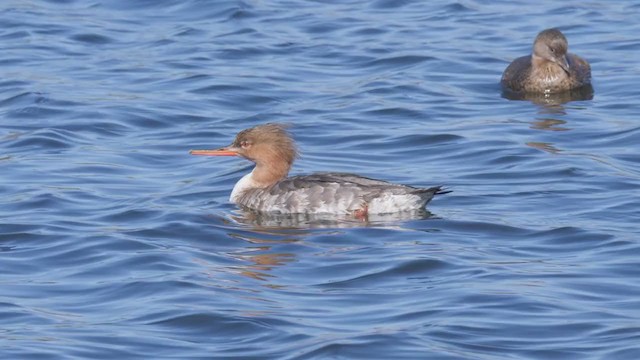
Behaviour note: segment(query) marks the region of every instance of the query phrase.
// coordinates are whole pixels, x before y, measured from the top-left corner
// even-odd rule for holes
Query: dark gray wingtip
[[[416,193],[422,193],[434,195],[438,195],[450,193],[453,191],[448,189],[447,189],[442,186],[433,186],[435,187],[423,188],[417,189]]]
[[[453,192],[453,190],[448,190],[450,189],[445,188],[442,186],[438,186],[433,188],[435,189],[434,195],[438,195],[447,194]]]

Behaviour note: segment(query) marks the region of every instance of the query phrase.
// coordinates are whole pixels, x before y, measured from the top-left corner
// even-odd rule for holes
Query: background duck
[[[504,71],[501,81],[503,87],[508,90],[516,92],[537,93],[555,93],[567,91],[589,85],[591,81],[591,72],[589,63],[575,54],[568,53],[568,41],[559,29],[546,29],[539,33],[534,41],[532,54],[515,59]]]

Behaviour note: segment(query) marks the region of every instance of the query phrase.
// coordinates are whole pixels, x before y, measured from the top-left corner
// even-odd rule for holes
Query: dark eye
[[[250,145],[248,141],[242,141],[240,144],[242,148],[246,148]]]
[[[555,53],[555,49],[554,48],[550,48],[550,51],[553,53]]]

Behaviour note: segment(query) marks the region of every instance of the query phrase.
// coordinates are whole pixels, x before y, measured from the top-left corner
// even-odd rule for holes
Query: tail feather
[[[434,187],[419,189],[419,193],[421,198],[422,198],[423,202],[421,205],[422,209],[423,208],[430,202],[435,195],[446,194],[452,192],[451,190],[445,189],[441,186],[434,186]]]
[[[425,188],[419,189],[418,192],[423,193],[429,193],[433,195],[438,195],[450,193],[453,191],[447,189],[442,186],[433,186],[435,187]]]
[[[434,188],[436,189],[435,190],[434,195],[438,195],[447,194],[453,192],[453,190],[451,190],[447,189],[442,186],[438,186]]]

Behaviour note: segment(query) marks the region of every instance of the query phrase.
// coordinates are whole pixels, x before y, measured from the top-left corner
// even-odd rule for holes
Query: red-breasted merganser
[[[353,214],[360,219],[368,214],[380,214],[423,209],[435,194],[448,193],[439,186],[427,188],[419,188],[382,181],[345,173],[319,173],[308,175],[286,177],[298,153],[294,142],[282,124],[269,123],[244,130],[239,133],[231,145],[215,150],[190,150],[191,155],[226,156],[240,156],[256,163],[255,168],[236,183],[230,195],[230,201],[244,207],[261,212],[323,214]]]
[[[534,41],[532,54],[515,59],[504,71],[501,81],[503,88],[514,92],[535,93],[557,93],[591,85],[591,72],[589,62],[576,55],[568,52],[568,43],[566,37],[558,29],[547,29],[540,32]]]

